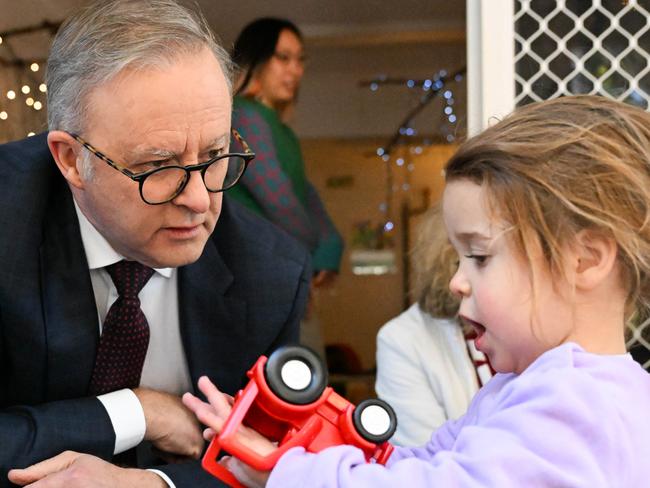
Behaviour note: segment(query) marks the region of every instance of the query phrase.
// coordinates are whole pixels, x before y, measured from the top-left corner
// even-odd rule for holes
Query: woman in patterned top
[[[302,37],[297,27],[287,20],[272,18],[261,18],[247,25],[236,40],[233,51],[233,60],[241,69],[234,102],[232,125],[247,141],[256,154],[255,164],[251,165],[237,187],[229,191],[229,195],[270,220],[298,239],[311,251],[315,273],[313,284],[317,286],[330,282],[338,271],[343,247],[342,239],[332,223],[315,189],[307,179],[299,142],[293,130],[285,123],[288,114],[294,105],[304,71],[304,53]]]

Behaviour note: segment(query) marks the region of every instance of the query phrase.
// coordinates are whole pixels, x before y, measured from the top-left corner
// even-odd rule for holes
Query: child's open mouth
[[[477,349],[481,350],[481,340],[486,330],[486,328],[481,324],[464,316],[460,316],[461,321],[471,328],[473,333],[475,345]]]

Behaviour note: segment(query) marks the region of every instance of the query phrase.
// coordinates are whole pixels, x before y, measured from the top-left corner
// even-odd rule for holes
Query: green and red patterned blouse
[[[256,156],[239,183],[228,191],[229,197],[236,199],[255,212],[267,218],[303,243],[311,251],[314,270],[339,270],[343,246],[343,241],[330,219],[315,189],[306,178],[303,159],[298,139],[292,129],[281,121],[276,111],[254,100],[237,96],[234,101],[232,125],[248,143]]]

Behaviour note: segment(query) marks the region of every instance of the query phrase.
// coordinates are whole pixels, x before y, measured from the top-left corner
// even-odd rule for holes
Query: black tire
[[[310,349],[303,346],[292,345],[279,348],[271,354],[266,363],[264,374],[270,390],[281,399],[291,404],[304,405],[314,402],[321,396],[327,385],[327,372],[318,355]],[[297,368],[299,375],[298,381],[294,381],[293,385],[287,379],[290,371],[285,368]],[[288,378],[292,381],[297,378]]]
[[[396,430],[397,424],[396,414],[390,405],[384,401],[379,399],[368,399],[361,402],[355,409],[353,413],[353,423],[358,433],[366,440],[373,443],[380,444],[390,439]],[[376,418],[378,413],[379,419],[373,420],[379,420],[378,424],[372,425],[368,425],[367,414],[374,414]],[[367,409],[373,407],[370,411]]]

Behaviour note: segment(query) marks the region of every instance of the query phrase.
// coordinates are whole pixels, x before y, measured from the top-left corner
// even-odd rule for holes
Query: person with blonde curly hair
[[[397,430],[391,441],[399,445],[421,445],[426,443],[435,429],[447,420],[456,418],[464,413],[482,381],[487,381],[492,374],[483,354],[475,349],[471,338],[465,336],[462,325],[457,318],[460,301],[449,289],[449,283],[457,269],[458,257],[447,236],[440,207],[434,207],[425,213],[412,254],[414,278],[413,294],[417,302],[382,327],[377,336],[377,366],[376,393],[394,407],[398,420]],[[479,365],[476,370],[472,358],[477,360]]]

